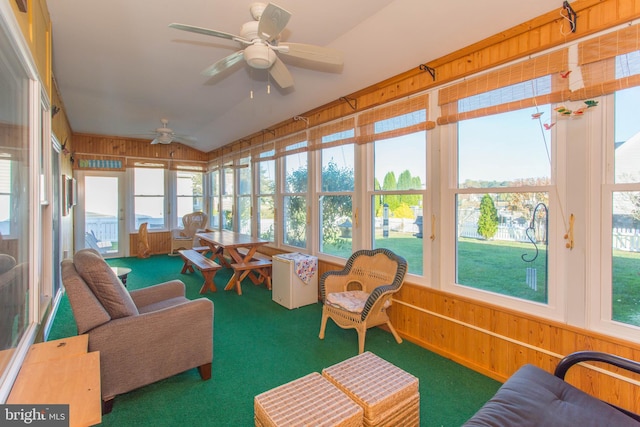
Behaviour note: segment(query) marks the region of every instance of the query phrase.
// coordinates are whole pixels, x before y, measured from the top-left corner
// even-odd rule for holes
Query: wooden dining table
[[[230,268],[232,263],[247,263],[251,261],[256,253],[258,248],[271,242],[270,241],[226,230],[220,231],[212,231],[195,234],[200,239],[200,243],[209,247],[212,253],[211,259],[215,261],[223,267]],[[254,284],[258,284],[261,280],[253,274],[247,274]],[[225,290],[233,289],[233,275],[225,287]],[[225,252],[231,259],[231,263],[225,258]]]

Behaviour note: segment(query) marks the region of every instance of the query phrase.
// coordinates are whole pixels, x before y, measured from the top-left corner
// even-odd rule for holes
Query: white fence
[[[634,252],[640,252],[640,229],[630,229],[614,228],[612,232],[612,248],[623,251]],[[498,230],[493,239],[505,241],[530,242],[526,234],[526,227],[522,227],[510,225],[499,225]],[[459,225],[458,230],[458,236],[468,238],[483,239],[483,237],[477,233],[477,223],[467,222]]]
[[[614,228],[612,234],[612,248],[624,251],[636,252],[640,252],[640,229],[630,229]]]
[[[530,241],[526,234],[527,227],[516,226],[512,225],[499,225],[497,232],[493,239],[494,240],[525,242],[530,242]],[[477,231],[477,223],[467,222],[459,225],[458,234],[459,237],[473,238],[480,239],[484,239]]]

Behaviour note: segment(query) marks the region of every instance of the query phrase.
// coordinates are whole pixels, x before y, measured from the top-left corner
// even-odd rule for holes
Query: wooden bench
[[[253,256],[252,255],[252,260],[266,260],[271,261],[272,257],[268,255],[260,253],[261,252],[255,252]],[[238,247],[237,252],[244,256],[246,256],[248,252],[249,251],[245,248],[239,248]]]
[[[242,295],[241,282],[246,276],[252,272],[257,273],[258,280],[253,283],[259,284],[266,281],[267,289],[271,290],[271,273],[272,263],[271,259],[257,259],[255,256],[252,261],[241,263],[232,263],[231,267],[234,271],[234,273],[224,290],[229,290],[235,288],[238,295]]]
[[[190,249],[188,250],[179,250],[178,252],[184,261],[184,264],[180,274],[185,274],[188,272],[194,272],[194,267],[200,271],[204,278],[204,283],[200,290],[200,294],[204,294],[208,290],[215,292],[217,291],[214,281],[214,277],[217,271],[222,268],[219,264],[203,255],[203,254],[194,249]]]
[[[200,253],[205,256],[210,252],[211,252],[211,248],[208,246],[197,246],[190,248],[193,250]]]

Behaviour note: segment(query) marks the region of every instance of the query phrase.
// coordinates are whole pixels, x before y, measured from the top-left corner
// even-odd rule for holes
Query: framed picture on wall
[[[67,191],[68,202],[67,202],[69,209],[76,205],[77,203],[77,181],[76,179],[71,177],[67,177],[68,190]]]
[[[62,173],[61,177],[60,190],[61,193],[60,196],[62,215],[66,217],[69,213],[68,198],[68,183],[67,185],[68,177]]]

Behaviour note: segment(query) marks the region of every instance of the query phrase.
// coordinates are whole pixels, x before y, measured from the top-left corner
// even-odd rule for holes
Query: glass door
[[[92,248],[100,252],[104,258],[121,257],[126,255],[128,243],[126,239],[124,216],[124,193],[123,189],[124,173],[78,173],[79,186],[77,217],[76,248]]]

